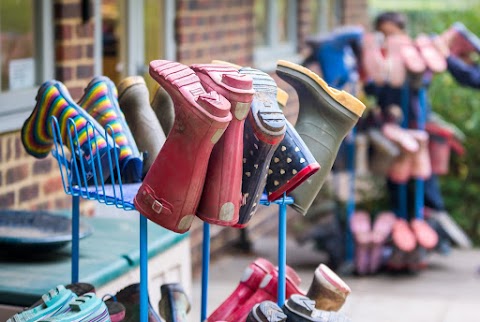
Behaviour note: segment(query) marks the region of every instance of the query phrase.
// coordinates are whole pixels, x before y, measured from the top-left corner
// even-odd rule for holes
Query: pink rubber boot
[[[241,201],[243,144],[244,120],[248,114],[253,97],[252,78],[247,75],[242,75],[237,70],[230,66],[210,64],[199,64],[191,66],[206,89],[215,91],[224,96],[231,104],[232,120],[225,132],[213,149],[208,166],[207,177],[196,216],[209,223],[227,226],[237,224],[239,217],[239,210]]]
[[[203,188],[206,175],[209,158],[214,145],[219,141],[231,119],[230,104],[225,98],[214,91],[206,92],[193,70],[179,63],[163,60],[151,61],[149,71],[151,76],[168,92],[174,102],[175,112],[175,122],[163,147],[145,177],[143,183],[136,196],[134,202],[138,211],[152,221],[166,228],[179,233],[188,231],[194,218]]]

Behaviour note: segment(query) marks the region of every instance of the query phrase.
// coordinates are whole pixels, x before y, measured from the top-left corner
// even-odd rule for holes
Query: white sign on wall
[[[25,58],[23,59],[17,59],[9,61],[9,89],[12,90],[34,87],[35,83],[35,62],[34,58]]]

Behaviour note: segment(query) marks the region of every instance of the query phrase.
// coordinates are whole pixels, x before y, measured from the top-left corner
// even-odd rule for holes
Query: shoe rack
[[[71,283],[79,282],[79,241],[80,199],[92,200],[127,211],[135,210],[133,199],[142,183],[128,184],[123,184],[120,177],[119,157],[114,139],[111,147],[107,141],[107,149],[115,151],[108,158],[107,169],[103,169],[99,154],[94,155],[91,150],[92,144],[89,144],[91,158],[88,165],[84,163],[83,158],[76,159],[70,155],[81,154],[80,148],[76,148],[71,154],[67,153],[62,138],[58,121],[54,116],[49,120],[51,130],[53,134],[54,148],[52,153],[56,160],[60,171],[64,192],[72,197],[72,235],[71,268]],[[292,204],[294,200],[284,194],[282,198],[272,202],[268,201],[265,194],[260,201],[260,204],[267,206],[275,204],[279,206],[278,245],[278,305],[282,307],[285,301],[286,285],[286,257],[287,205]],[[148,243],[147,218],[141,215],[139,219],[140,281],[140,322],[148,322]],[[201,311],[200,322],[207,319],[210,251],[210,223],[203,223],[201,295]],[[70,119],[66,122],[73,130],[68,138],[70,146],[80,146],[78,134],[74,120]],[[108,125],[104,133],[99,133],[92,124],[87,123],[87,127],[97,135],[109,134],[115,139],[113,129]],[[91,166],[93,178],[87,183],[86,172],[87,166]],[[110,173],[110,184],[105,184],[102,173]],[[72,180],[73,176],[80,178],[79,183],[74,184]],[[93,179],[94,185],[90,184]]]

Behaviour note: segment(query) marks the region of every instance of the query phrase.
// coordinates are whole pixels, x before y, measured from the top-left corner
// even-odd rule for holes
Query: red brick
[[[19,165],[11,168],[7,170],[6,175],[6,184],[10,184],[18,182],[28,177],[29,173],[29,168],[27,164],[22,164],[24,165]]]
[[[2,142],[4,141],[0,139],[0,162],[4,161],[3,160],[3,150],[5,146],[6,145]]]
[[[38,197],[39,193],[39,185],[37,184],[34,184],[27,186],[20,189],[19,194],[19,200],[20,204],[22,202],[29,201]]]
[[[55,207],[55,209],[67,209],[71,208],[71,198],[68,196],[63,196],[65,197],[57,198],[54,203]]]
[[[73,79],[73,67],[65,66],[57,66],[56,69],[56,78],[60,81],[65,82]]]
[[[86,45],[88,46],[84,47],[84,56],[88,58],[93,58],[94,56],[94,46],[92,45]]]
[[[17,160],[21,158],[26,155],[26,153],[22,143],[21,140],[20,136],[19,135],[15,137],[15,159]]]
[[[33,165],[33,174],[36,175],[49,173],[52,169],[52,159],[48,158],[44,159],[36,160]]]
[[[80,45],[60,45],[56,47],[56,59],[59,60],[73,60],[81,58],[82,54],[82,46]]]
[[[92,38],[94,33],[94,24],[91,22],[87,22],[89,23],[81,24],[77,24],[76,27],[76,34],[78,38]]]
[[[93,69],[93,65],[78,65],[76,69],[77,71],[77,78],[89,78],[93,77],[94,70]]]
[[[8,137],[6,141],[6,148],[5,161],[9,161],[12,157],[13,156],[12,149],[12,137]]]
[[[69,87],[69,92],[74,100],[76,100],[80,99],[84,92],[84,89],[85,88],[76,86],[77,87]]]
[[[63,191],[63,186],[62,182],[61,177],[53,177],[55,178],[51,178],[45,181],[42,187],[43,188],[43,192],[47,195],[61,191]]]
[[[4,193],[0,194],[0,209],[2,209],[9,208],[13,206],[15,201],[15,193],[13,192],[7,192],[9,193]]]
[[[4,185],[3,184],[3,173],[0,169],[0,186]]]
[[[72,25],[64,24],[57,24],[55,27],[55,38],[58,40],[63,40],[72,39],[73,37],[73,27]]]

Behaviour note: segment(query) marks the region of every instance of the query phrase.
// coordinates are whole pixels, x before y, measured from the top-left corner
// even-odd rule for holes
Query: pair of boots
[[[276,303],[269,301],[265,301],[256,305],[248,315],[246,322],[263,322],[268,321],[283,322],[281,321],[294,322],[312,321],[319,322],[347,322],[351,321],[349,318],[342,314],[337,312],[320,310],[315,308],[317,302],[303,295],[295,294],[290,297],[281,309]]]
[[[31,155],[38,158],[44,158],[48,155],[54,144],[59,145],[65,144],[69,149],[72,155],[70,169],[71,173],[70,184],[101,185],[109,179],[114,182],[121,179],[123,183],[141,182],[142,158],[120,108],[118,104],[116,87],[111,80],[106,77],[95,77],[85,89],[84,94],[78,103],[74,102],[67,89],[61,82],[53,80],[42,84],[37,94],[35,107],[23,126],[21,134],[22,142],[27,152]],[[114,176],[114,170],[115,166],[119,166],[120,178]],[[114,162],[118,159],[119,163]]]
[[[421,82],[423,74],[427,69],[435,73],[444,72],[447,66],[445,58],[435,45],[433,39],[426,35],[421,34],[414,40],[405,34],[391,35],[385,38],[381,33],[368,33],[364,35],[362,59],[363,70],[368,78],[373,80],[378,85],[388,84],[393,87],[397,88],[402,86],[408,78],[418,87],[423,83]]]
[[[120,322],[125,314],[125,308],[118,303],[112,305],[108,305],[95,295],[93,286],[83,283],[78,283],[65,286],[59,285],[42,296],[41,300],[26,310],[16,314],[6,321],[9,322],[32,322],[36,321],[49,322],[68,322],[72,321],[85,322],[93,321],[106,322]]]
[[[385,243],[389,238],[396,220],[395,215],[391,212],[382,212],[377,215],[372,226],[370,214],[365,211],[356,211],[352,216],[350,220],[350,228],[354,237],[355,245],[355,260],[356,272],[360,275],[372,274],[377,272],[383,264],[383,256]]]
[[[438,242],[438,236],[434,229],[424,220],[416,219],[412,219],[409,223],[404,219],[397,218],[392,229],[392,243],[393,248],[392,253],[387,263],[387,268],[394,270],[404,270],[417,271],[426,267],[426,256],[427,252],[433,250],[436,246]]]
[[[424,180],[430,178],[432,171],[430,156],[428,148],[429,137],[427,132],[422,130],[403,129],[398,125],[394,123],[387,123],[382,126],[382,134],[389,140],[393,142],[399,147],[401,151],[400,155],[395,158],[389,168],[388,173],[388,177],[395,183],[406,183],[410,178],[422,179]]]
[[[166,142],[146,176],[135,199],[136,208],[149,219],[171,230],[182,233],[187,231],[196,215],[208,222],[229,226],[244,227],[256,211],[265,186],[271,200],[293,189],[320,167],[317,163],[301,140],[287,123],[277,103],[277,87],[275,81],[265,73],[248,67],[239,69],[231,66],[214,64],[185,66],[175,62],[163,61],[153,61],[150,65],[150,74],[171,96],[175,109],[175,122]],[[302,67],[288,62],[279,62],[278,74],[305,94],[304,108],[311,118],[317,114],[321,119],[321,126],[305,121],[303,127],[306,131],[306,136],[314,135],[312,146],[317,147],[317,153],[325,162],[326,167],[318,177],[301,185],[308,193],[301,193],[297,204],[306,210],[319,189],[335,158],[339,143],[354,124],[363,111],[364,105],[346,93],[338,92],[330,88],[316,75]],[[312,81],[317,84],[312,91],[307,84]],[[318,111],[316,106],[320,101],[325,110]],[[297,75],[303,79],[296,81]]]
[[[456,22],[447,30],[438,37],[436,38],[437,46],[447,46],[451,54],[458,57],[463,57],[473,52],[477,52],[480,53],[480,39],[467,28],[464,24],[460,22]],[[442,44],[438,44],[439,41]]]
[[[247,317],[250,311],[259,303],[263,301],[277,301],[278,276],[277,268],[270,262],[262,258],[259,258],[248,266],[238,286],[226,300],[208,317],[207,321],[244,321]],[[316,270],[309,290],[307,296],[317,301],[317,308],[330,311],[337,311],[341,308],[351,290],[342,279],[322,263]],[[286,298],[296,294],[304,295],[304,293],[299,287],[300,279],[293,269],[287,266],[286,275]]]

